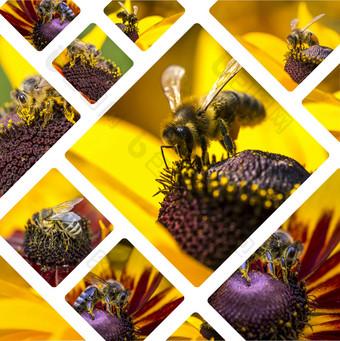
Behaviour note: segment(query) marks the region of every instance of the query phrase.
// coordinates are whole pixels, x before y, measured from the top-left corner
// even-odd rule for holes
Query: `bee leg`
[[[281,271],[283,279],[285,283],[288,283],[288,271],[287,264],[284,256],[283,258],[282,256],[281,261]]]
[[[162,146],[161,147],[161,152],[163,159],[165,165],[168,170],[169,168],[167,164],[166,159],[165,157],[163,148],[175,148],[172,146],[168,146],[164,145]]]
[[[266,255],[268,262],[268,266],[270,271],[274,278],[277,278],[275,270],[273,263],[273,259],[271,254],[267,249],[266,254]]]
[[[240,268],[240,272],[242,273],[242,277],[244,277],[250,284],[251,282],[251,281],[248,275],[249,267],[249,262],[247,261],[243,263]]]
[[[105,296],[106,306],[106,310],[113,316],[114,316],[113,311],[112,303],[111,303],[109,298],[106,294]]]
[[[220,128],[223,138],[222,142],[228,154],[228,156],[232,156],[235,155],[236,151],[236,148],[234,143],[230,137],[229,138],[229,133],[226,123],[221,119],[218,120],[220,127]]]
[[[203,165],[206,165],[207,164],[209,160],[208,160],[209,158],[207,154],[207,143],[206,139],[202,136],[199,138],[201,139],[201,143],[202,155],[201,157]]]
[[[86,306],[88,312],[92,317],[94,320],[94,316],[95,317],[93,313],[94,305],[94,301],[97,300],[98,296],[98,288],[94,287],[90,292],[87,297],[86,300],[87,301]]]

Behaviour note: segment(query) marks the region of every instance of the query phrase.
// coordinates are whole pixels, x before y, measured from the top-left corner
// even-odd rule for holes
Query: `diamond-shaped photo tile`
[[[132,67],[133,63],[123,51],[110,39],[106,35],[97,25],[92,24],[76,39],[53,61],[53,65],[60,74],[78,91],[91,103],[95,103],[104,96],[107,91]]]
[[[78,112],[16,51],[4,38],[0,36],[0,83],[1,87],[0,98],[0,197],[9,190],[54,144],[73,126],[80,116]]]
[[[63,1],[53,0],[8,0],[0,9],[0,13],[23,37],[29,41],[31,45],[39,51],[43,50],[80,12],[80,8],[72,1],[68,0]]]
[[[303,104],[313,115],[321,123],[338,139],[340,139],[340,66],[337,66],[331,73],[303,100]]]
[[[53,309],[20,275],[0,256],[0,292],[0,315],[1,319],[0,334],[1,340],[82,340],[82,337]]]
[[[340,285],[340,204],[338,197],[340,182],[340,170],[334,174],[284,223],[282,227],[272,234],[254,254],[208,299],[209,303],[247,340],[290,340],[335,340],[339,338]],[[214,336],[213,331],[208,338]]]
[[[136,44],[140,49],[144,51],[148,49],[184,14],[184,8],[176,1],[128,1],[111,1],[105,9],[105,13],[130,40]]]
[[[0,220],[0,233],[7,241],[50,285],[57,286],[93,249],[114,229],[106,218],[92,206],[93,205],[54,168]]]
[[[158,62],[73,146],[66,156],[89,180],[123,214],[195,285],[199,285],[274,212],[277,207],[326,160],[328,153],[243,69],[200,25],[196,25]],[[215,89],[221,90],[227,78],[228,83],[219,95]],[[208,93],[208,105],[204,102]]]
[[[340,14],[338,1],[218,1],[210,10],[211,14],[286,88],[291,91],[309,75],[340,43],[340,29],[338,23]]]
[[[106,340],[141,340],[146,338],[168,315],[172,313],[184,298],[178,290],[134,247],[128,242],[125,238],[105,256],[66,297],[68,303]]]

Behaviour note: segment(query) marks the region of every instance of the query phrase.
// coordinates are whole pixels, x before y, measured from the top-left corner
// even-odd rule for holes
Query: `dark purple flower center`
[[[31,38],[34,46],[40,51],[44,49],[70,22],[70,21],[66,19],[62,22],[61,18],[56,18],[51,20],[44,23],[41,20],[36,23],[33,30]]]
[[[290,76],[293,80],[299,84],[333,51],[332,49],[324,46],[315,45],[306,49],[299,51],[293,49],[289,51],[286,55],[286,61],[284,69]]]
[[[98,63],[83,62],[79,59],[76,59],[73,64],[69,63],[63,66],[62,71],[65,77],[73,86],[90,100],[96,102],[114,85],[121,76],[120,69],[113,62],[107,61],[107,63],[104,59]]]
[[[247,239],[250,235],[291,193],[296,187],[307,179],[309,174],[299,163],[292,159],[281,155],[257,151],[246,150],[230,158],[200,170],[193,164],[186,162],[177,162],[172,169],[167,170],[159,181],[163,186],[162,192],[166,195],[160,207],[158,220],[167,228],[177,241],[182,249],[204,264],[215,269],[243,242]]]
[[[249,283],[240,273],[236,273],[231,277],[209,298],[209,302],[244,338],[257,340],[282,339],[296,339],[305,326],[309,318],[310,312],[310,307],[305,287],[303,282],[298,282],[296,276],[291,277],[288,284],[282,280],[275,278],[269,274],[257,271],[251,271],[248,273],[251,283]],[[208,339],[214,335],[216,336],[216,332],[207,324],[202,324],[202,332]]]
[[[87,219],[84,218],[79,222],[81,226],[81,233],[78,234],[76,238],[68,236],[65,232],[65,227],[63,227],[61,222],[56,221],[55,227],[44,228],[32,218],[28,220],[26,227],[25,225],[24,242],[24,251],[30,262],[51,267],[62,266],[71,266],[76,265],[90,253],[92,249],[91,244],[91,233]]]
[[[114,316],[103,310],[95,309],[94,311],[93,309],[94,319],[88,312],[84,312],[80,315],[107,341],[128,341],[137,340],[133,323],[131,318],[127,317],[126,314],[121,314],[120,318],[114,314]]]
[[[19,180],[21,176],[25,174],[27,170],[33,166],[46,152],[52,146],[74,125],[66,119],[63,112],[55,111],[52,117],[43,128],[44,118],[39,116],[29,125],[21,122],[15,123],[9,120],[7,124],[0,124],[0,195],[3,195],[13,184]]]

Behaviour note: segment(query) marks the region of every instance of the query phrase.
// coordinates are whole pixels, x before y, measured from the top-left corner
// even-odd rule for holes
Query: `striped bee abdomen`
[[[261,122],[265,117],[265,109],[262,103],[257,99],[251,95],[243,92],[235,91],[222,91],[216,98],[213,103],[214,108],[218,117],[224,118],[227,122],[231,122],[235,120],[239,122],[243,126],[253,126]]]

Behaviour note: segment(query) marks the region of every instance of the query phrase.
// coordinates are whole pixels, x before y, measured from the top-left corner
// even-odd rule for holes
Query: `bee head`
[[[131,293],[129,289],[125,289],[119,294],[116,300],[117,307],[118,306],[123,307],[128,301],[131,295]]]
[[[287,40],[288,45],[290,45],[294,47],[298,44],[298,35],[296,34],[290,34],[292,35],[288,35]]]
[[[118,12],[116,16],[119,18],[120,18],[124,21],[126,21],[128,16],[130,15],[125,11],[120,11],[122,12]]]
[[[135,25],[137,24],[138,20],[138,19],[135,15],[131,15],[129,20],[130,24],[134,26]]]
[[[190,129],[186,126],[179,126],[179,127],[168,125],[164,130],[162,136],[163,141],[165,144],[173,146],[175,150],[180,157],[186,157],[190,159],[194,146],[194,137]]]
[[[11,91],[10,95],[15,104],[21,107],[23,107],[27,105],[28,103],[28,99],[26,94],[22,91],[18,89]]]
[[[298,257],[302,254],[304,247],[303,249],[303,244],[302,244],[299,242],[295,242],[285,250],[285,260],[288,267],[290,267],[296,263],[298,259]]]

